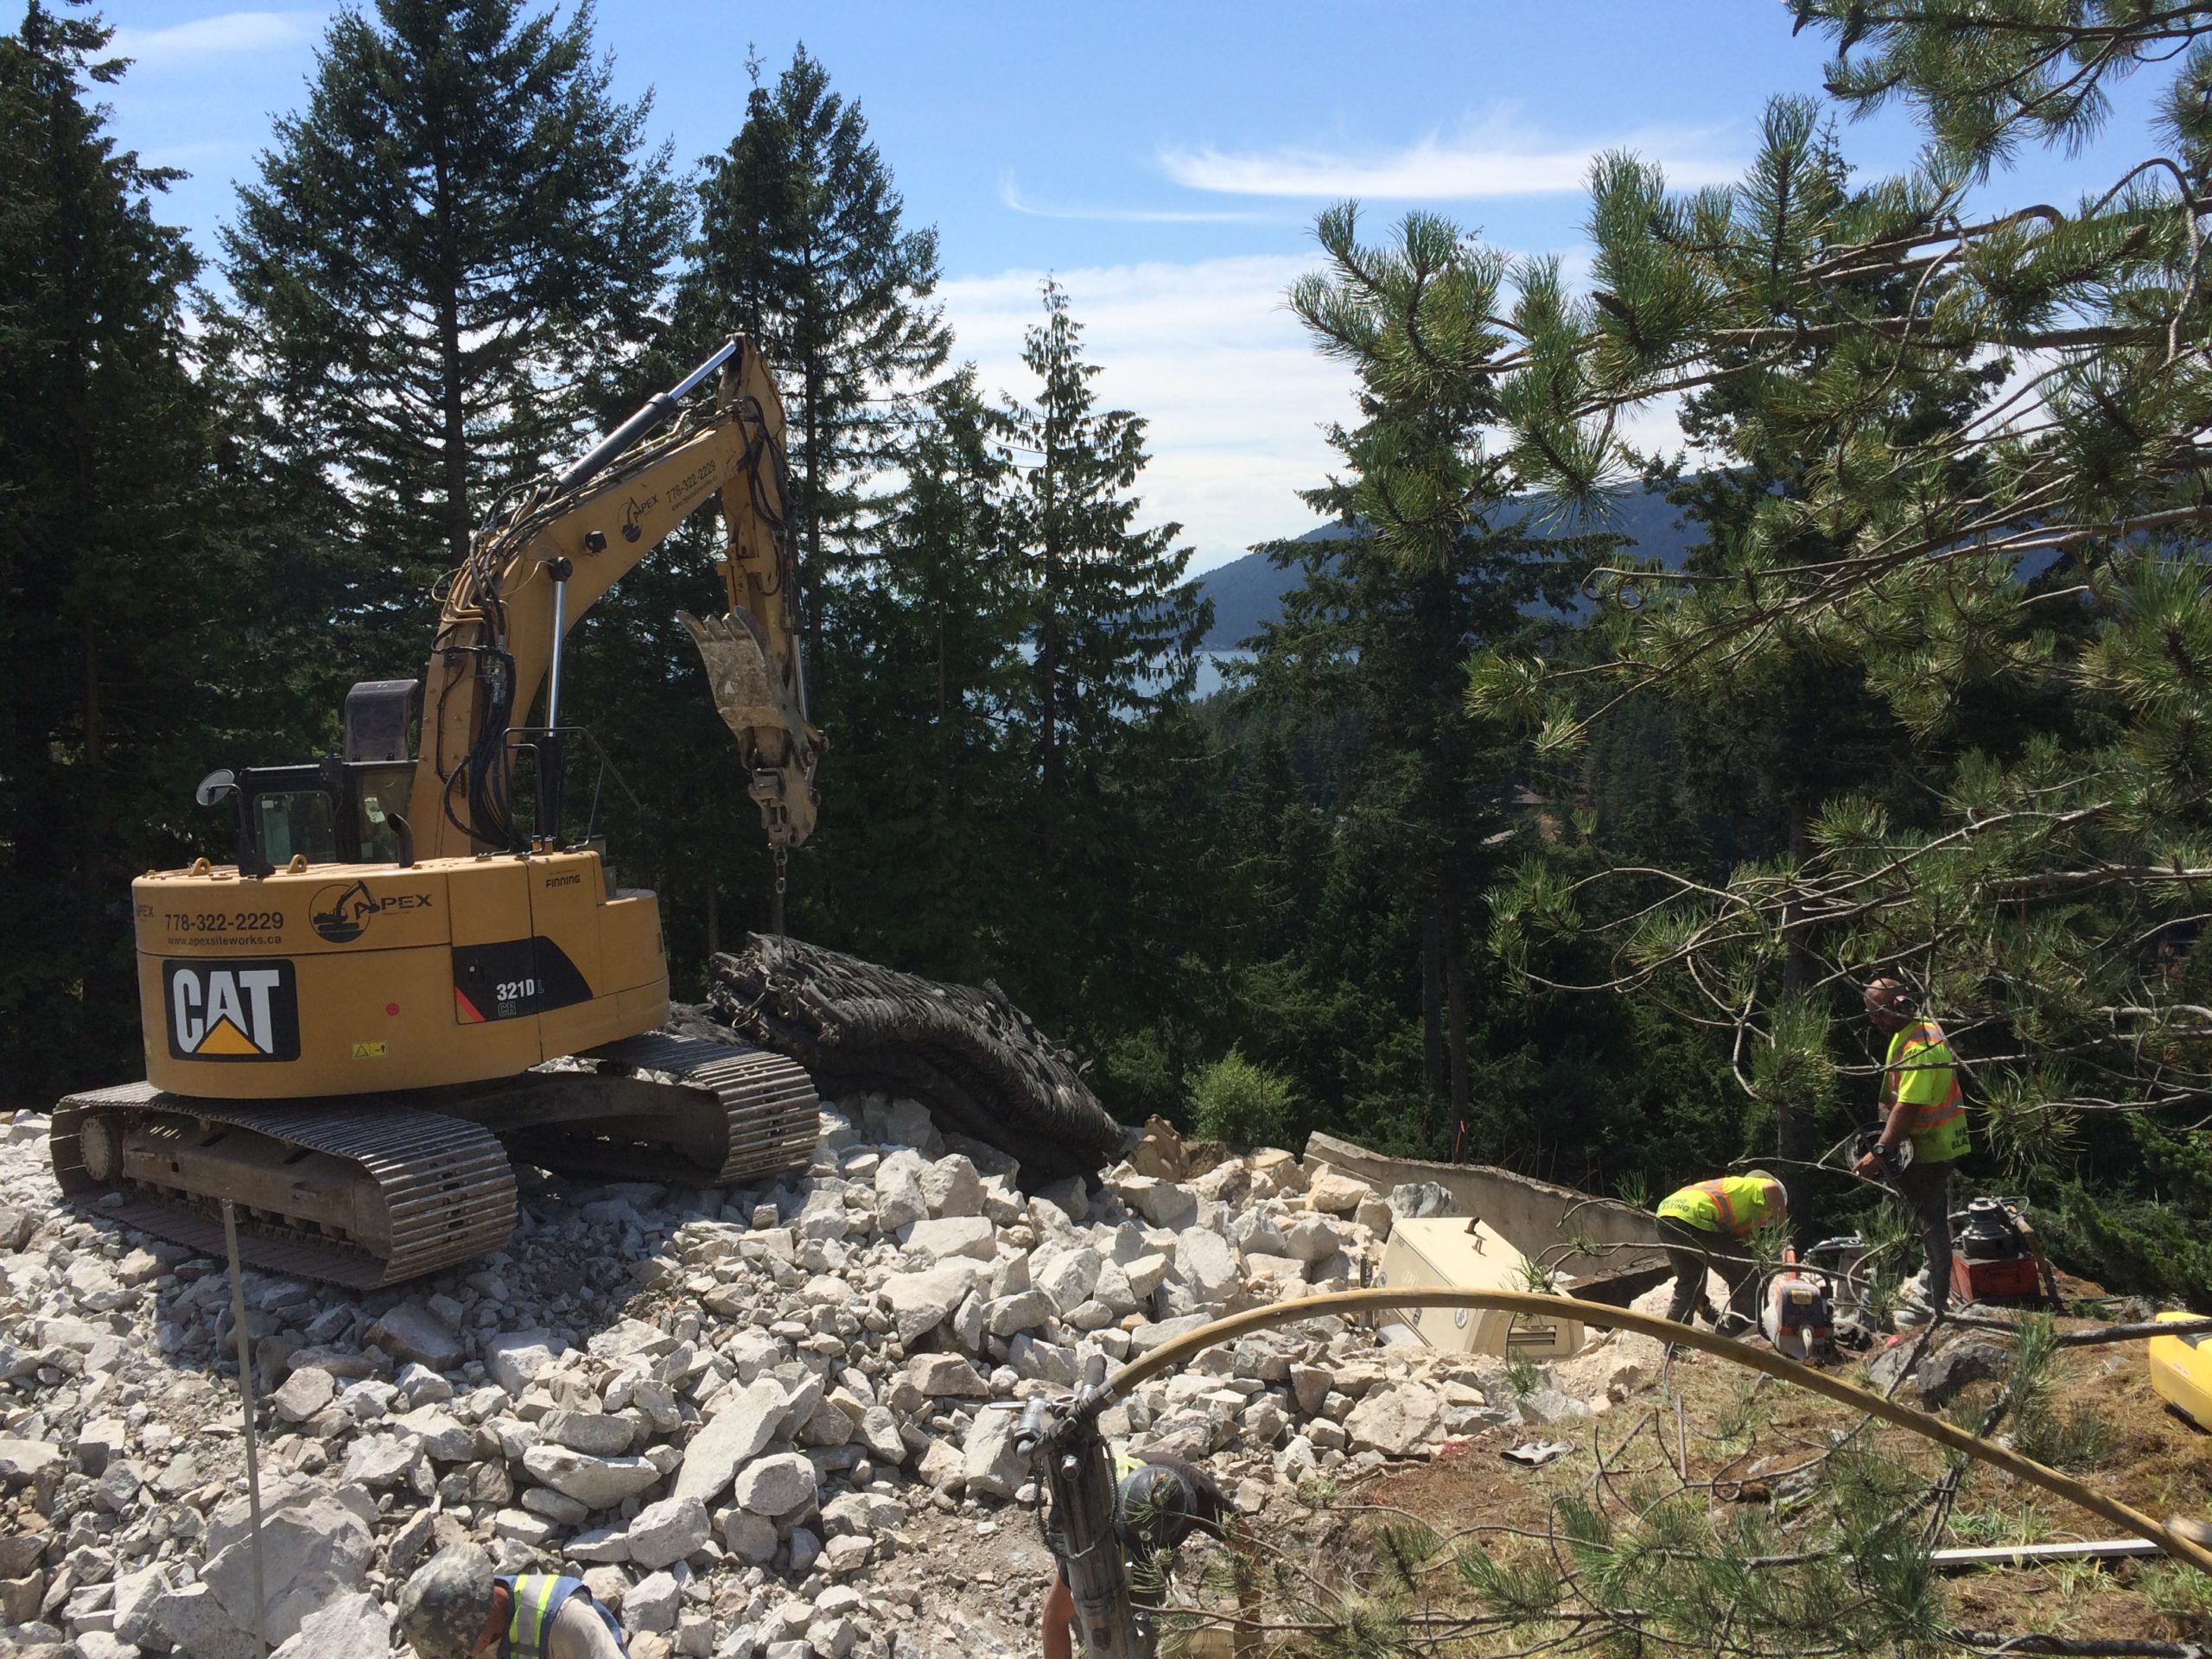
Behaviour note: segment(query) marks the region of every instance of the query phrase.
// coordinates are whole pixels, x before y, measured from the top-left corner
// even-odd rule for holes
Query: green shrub
[[[1298,1099],[1289,1078],[1245,1058],[1235,1046],[1228,1054],[1192,1073],[1187,1080],[1193,1128],[1198,1138],[1224,1141],[1233,1145],[1290,1144]]]

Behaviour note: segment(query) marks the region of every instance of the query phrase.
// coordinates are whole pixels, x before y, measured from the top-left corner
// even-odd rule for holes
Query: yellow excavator
[[[593,603],[711,498],[720,500],[727,616],[678,615],[701,651],[718,709],[734,734],[776,860],[779,918],[784,857],[813,827],[822,736],[807,721],[779,398],[757,348],[735,338],[569,466],[496,515],[448,582],[423,690],[418,752],[409,754],[416,681],[364,682],[346,696],[343,754],[315,763],[216,771],[199,785],[200,804],[229,804],[232,861],[148,874],[132,883],[146,1081],[69,1096],[53,1115],[50,1154],[63,1192],[130,1224],[206,1249],[220,1245],[220,1204],[235,1202],[244,1255],[260,1266],[364,1287],[410,1279],[498,1246],[515,1225],[515,1160],[596,1177],[722,1185],[803,1164],[817,1138],[817,1092],[801,1067],[772,1052],[666,1034],[670,987],[655,894],[618,886],[592,822],[569,833],[566,784],[574,730],[561,723],[563,639]],[[528,784],[531,830],[516,824],[518,785]],[[543,721],[522,724],[543,689]]]

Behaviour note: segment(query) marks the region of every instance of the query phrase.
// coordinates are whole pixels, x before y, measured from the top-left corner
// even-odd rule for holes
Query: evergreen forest
[[[1319,219],[1314,270],[1285,299],[1358,397],[1305,502],[1341,533],[1266,547],[1294,586],[1211,694],[1198,692],[1210,615],[1178,526],[1148,507],[1145,414],[1104,406],[1076,290],[1040,288],[1019,385],[982,385],[943,314],[937,232],[911,219],[855,88],[808,53],[756,69],[736,131],[684,135],[697,167],[647,143],[648,106],[617,97],[590,8],[498,0],[384,0],[337,14],[206,263],[162,213],[170,175],[118,146],[101,97],[129,69],[90,10],[30,0],[0,65],[0,1106],[138,1075],[130,879],[224,850],[223,819],[193,803],[202,773],[331,753],[350,683],[420,673],[443,579],[495,502],[575,454],[735,331],[759,341],[783,389],[813,719],[829,735],[820,830],[791,859],[788,926],[808,939],[944,981],[994,982],[1076,1052],[1119,1118],[1295,1148],[1316,1128],[1412,1155],[1485,1162],[1638,1202],[1751,1160],[1802,1182],[1806,1227],[1842,1232],[1870,1205],[1837,1150],[1872,1115],[1882,1055],[1859,1007],[1870,976],[1903,978],[1944,1025],[1965,1068],[1974,1191],[2026,1193],[2060,1262],[2119,1289],[2212,1300],[2212,963],[2196,951],[2212,900],[2212,612],[2200,525],[2212,520],[2212,16],[2188,6],[1794,0],[1798,28],[1832,54],[1826,99],[1775,100],[1741,181],[1684,192],[1635,154],[1607,156],[1588,181],[1586,282],[1425,213],[1382,222],[1347,201]],[[766,924],[771,863],[677,612],[715,591],[702,517],[599,604],[573,635],[565,700],[620,769],[604,826],[624,881],[658,890],[677,995],[697,997],[708,952]],[[2102,130],[2126,76],[2158,89],[2135,162],[2081,201],[2034,202],[2007,188],[2015,161]],[[1881,105],[1909,110],[1925,141],[1911,171],[1877,176],[1853,165],[1849,116]],[[1621,533],[1618,502],[1662,491],[1693,551],[1664,566]],[[1626,416],[1675,399],[1688,449],[1639,453]]]

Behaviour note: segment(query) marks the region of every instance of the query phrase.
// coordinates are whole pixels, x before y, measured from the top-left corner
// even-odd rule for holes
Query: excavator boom
[[[770,842],[779,849],[804,841],[815,823],[814,770],[825,742],[807,720],[795,556],[787,531],[783,409],[756,348],[734,339],[671,391],[658,395],[590,453],[529,496],[480,541],[448,588],[428,670],[419,770],[409,812],[418,854],[426,857],[505,848],[518,839],[505,813],[514,733],[543,737],[553,728],[560,641],[590,607],[711,496],[718,496],[726,536],[718,555],[729,613],[704,620],[679,613],[702,653],[716,705],[738,741]],[[720,375],[715,410],[685,412],[677,399],[711,372]],[[535,728],[520,718],[547,688],[549,718]]]

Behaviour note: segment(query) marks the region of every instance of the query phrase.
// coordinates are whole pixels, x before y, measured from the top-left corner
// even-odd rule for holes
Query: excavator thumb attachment
[[[813,828],[817,803],[810,779],[826,740],[806,721],[788,690],[758,621],[743,609],[702,619],[680,610],[676,614],[700,652],[715,707],[737,739],[753,776],[749,791],[760,807],[772,844],[785,847],[803,842]]]

